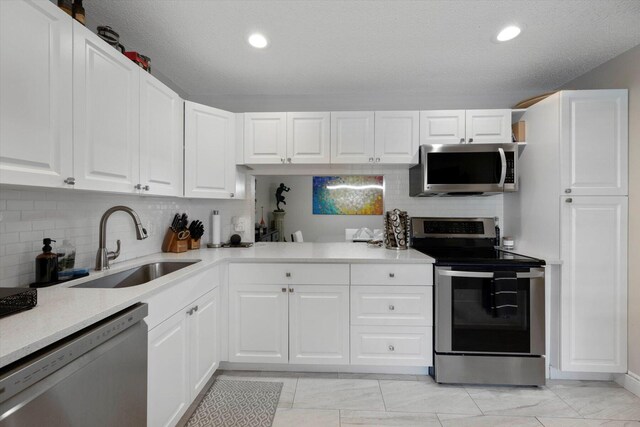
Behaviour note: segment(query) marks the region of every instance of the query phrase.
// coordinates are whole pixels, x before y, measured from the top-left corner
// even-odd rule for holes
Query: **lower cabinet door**
[[[201,297],[188,307],[187,311],[194,310],[189,317],[189,322],[190,348],[191,352],[190,361],[190,385],[192,398],[195,398],[202,389],[213,374],[218,365],[218,316],[219,290],[216,288]]]
[[[289,285],[289,309],[290,313],[289,332],[290,337],[289,360],[291,364],[349,364],[349,286],[297,285]]]
[[[432,327],[372,326],[351,326],[351,364],[358,365],[418,366],[432,366]]]
[[[233,362],[288,363],[288,291],[286,285],[256,285],[231,283],[229,287],[229,360]]]
[[[191,401],[191,394],[189,388],[189,374],[188,370],[189,362],[189,339],[187,322],[188,318],[182,310],[150,331],[148,337],[148,427],[174,426],[187,409]]]

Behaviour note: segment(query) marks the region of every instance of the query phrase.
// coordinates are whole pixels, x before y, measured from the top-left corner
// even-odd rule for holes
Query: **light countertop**
[[[157,292],[217,264],[229,262],[360,263],[433,263],[434,259],[414,250],[396,251],[373,247],[360,243],[268,243],[260,242],[249,248],[200,249],[179,254],[159,253],[123,262],[112,263],[111,270],[104,272],[91,272],[90,276],[47,288],[38,288],[38,303],[35,308],[0,319],[0,367],[5,366],[138,302],[144,301]],[[69,287],[112,273],[143,264],[167,260],[202,260],[197,263],[147,283],[135,287],[112,289],[76,288]]]

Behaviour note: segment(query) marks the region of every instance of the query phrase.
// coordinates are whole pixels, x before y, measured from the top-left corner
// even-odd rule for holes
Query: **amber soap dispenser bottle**
[[[57,254],[52,252],[51,242],[55,242],[56,241],[46,237],[43,241],[43,252],[36,257],[36,283],[40,284],[44,284],[57,281],[58,279],[58,263]]]

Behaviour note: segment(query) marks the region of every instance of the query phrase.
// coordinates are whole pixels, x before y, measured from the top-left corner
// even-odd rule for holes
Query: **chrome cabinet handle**
[[[372,157],[371,158],[370,156],[369,161],[371,164],[374,160],[374,158]]]
[[[380,162],[380,158],[378,156],[375,160],[376,162]]]
[[[230,193],[230,197],[233,198],[235,197],[235,194],[234,193]]]
[[[195,310],[197,312],[199,308],[200,307],[196,305],[194,308],[194,312]]]
[[[290,163],[292,163],[292,159],[291,158],[287,158],[287,162]]]
[[[134,189],[139,190],[143,189],[142,188],[142,185],[139,183],[135,185],[134,188]]]
[[[460,142],[461,144],[465,143],[465,139],[464,138],[460,138]]]
[[[149,185],[145,185],[143,188],[143,190],[148,191],[150,191],[150,187]]]
[[[565,188],[565,193],[569,194],[573,191],[571,189],[567,188],[566,190]]]
[[[291,273],[290,272],[286,272],[286,274],[285,274],[287,278],[290,278],[291,277]]]
[[[186,312],[188,315],[192,315],[194,311],[192,307],[191,309],[190,309]]]
[[[572,203],[573,199],[572,201],[572,198],[568,198],[564,201],[567,203]]]
[[[390,311],[394,311],[395,309],[394,305],[389,305],[389,309]]]
[[[394,351],[395,349],[396,348],[392,345],[389,345],[388,347],[389,351]]]
[[[286,293],[287,292],[287,288],[281,288],[281,292]]]
[[[289,288],[289,292],[292,293],[294,292],[294,288]]]
[[[64,180],[65,185],[66,184],[71,185],[75,185],[75,178],[73,177],[69,177]]]
[[[285,163],[285,159],[283,158],[281,158],[281,163]]]
[[[468,143],[472,143],[473,142],[473,138],[469,138]]]
[[[389,273],[389,277],[392,278],[396,277],[395,276],[395,273]]]

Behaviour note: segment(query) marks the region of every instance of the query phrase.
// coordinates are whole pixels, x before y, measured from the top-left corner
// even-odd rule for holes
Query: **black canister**
[[[55,242],[56,241],[46,237],[43,241],[44,246],[41,254],[36,257],[36,278],[35,283],[42,284],[53,282],[58,280],[58,263],[57,254],[52,252],[51,242]]]

